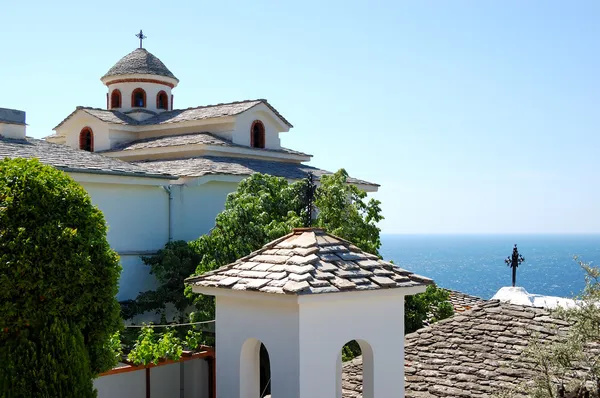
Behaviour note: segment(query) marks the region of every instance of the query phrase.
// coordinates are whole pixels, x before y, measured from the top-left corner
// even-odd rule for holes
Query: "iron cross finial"
[[[140,42],[140,49],[143,48],[143,40],[147,38],[148,37],[144,35],[142,30],[139,30],[141,31],[137,34],[135,36],[139,38]]]
[[[505,263],[511,268],[512,268],[512,286],[514,287],[516,284],[516,270],[519,265],[523,262],[525,261],[524,257],[519,253],[517,248],[517,244],[515,244],[513,249],[512,256],[507,257],[507,259],[505,259]]]
[[[314,205],[314,195],[316,188],[314,181],[314,177],[312,172],[309,172],[307,176],[306,200],[306,216],[305,227],[312,227],[312,220]]]

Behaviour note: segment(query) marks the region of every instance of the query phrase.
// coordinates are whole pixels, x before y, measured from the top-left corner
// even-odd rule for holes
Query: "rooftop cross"
[[[139,30],[141,31],[137,34],[135,36],[139,38],[140,42],[140,49],[143,48],[143,40],[148,37],[144,35],[142,30]]]
[[[309,172],[307,176],[306,199],[306,216],[305,227],[312,227],[312,219],[314,203],[314,195],[316,188],[313,177],[313,173]]]
[[[516,284],[516,270],[519,265],[523,262],[525,261],[525,260],[522,255],[518,253],[517,245],[515,244],[513,249],[512,256],[507,257],[507,259],[505,259],[505,262],[508,266],[512,268],[512,286],[514,287]]]

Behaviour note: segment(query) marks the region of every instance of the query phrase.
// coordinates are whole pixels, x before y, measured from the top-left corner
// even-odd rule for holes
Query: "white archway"
[[[267,394],[270,390],[270,360],[268,352],[265,345],[260,340],[253,338],[248,338],[242,346],[240,356],[240,398],[261,398]],[[261,350],[263,358],[262,368],[264,368],[261,376]]]
[[[362,359],[362,398],[374,398],[374,357],[373,350],[370,344],[364,340],[357,339],[359,340],[355,340],[358,344],[360,348]],[[343,371],[342,350],[341,348],[337,357],[336,372],[336,398],[342,398],[342,375]]]

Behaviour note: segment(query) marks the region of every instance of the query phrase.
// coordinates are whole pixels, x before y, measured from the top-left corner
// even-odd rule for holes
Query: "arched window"
[[[262,398],[271,394],[271,370],[269,354],[267,349],[262,342],[254,338],[250,338],[243,344],[240,357],[240,395],[245,397],[249,396]]]
[[[253,122],[251,129],[251,147],[258,148],[265,148],[265,130],[264,126],[262,122],[258,120]]]
[[[354,390],[358,389],[362,391],[362,398],[374,398],[374,357],[372,348],[369,343],[363,340],[352,340],[346,344],[338,354],[336,370],[336,398],[342,398],[342,385],[349,389]],[[362,377],[359,377],[355,374],[344,373],[343,361],[345,356],[350,354],[353,356],[358,356],[362,355]],[[359,389],[358,384],[363,384]],[[354,369],[358,371],[361,369]]]
[[[157,101],[156,99],[157,105],[157,109],[163,109],[168,110],[168,97],[165,91],[160,91],[157,95]]]
[[[85,127],[85,128],[81,130],[79,138],[79,148],[86,151],[91,152],[95,151],[94,150],[94,139],[92,130],[88,127]]]
[[[132,107],[146,107],[146,93],[143,89],[139,88],[136,88],[132,93]]]
[[[110,104],[111,109],[117,108],[121,108],[121,93],[119,89],[116,89],[112,91],[111,96],[111,100]]]

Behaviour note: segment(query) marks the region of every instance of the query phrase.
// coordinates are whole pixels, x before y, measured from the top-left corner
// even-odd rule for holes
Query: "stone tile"
[[[336,277],[330,281],[336,287],[341,290],[346,290],[351,289],[356,287],[356,284],[343,278]]]
[[[286,263],[289,264],[303,265],[308,264],[312,264],[320,260],[318,256],[314,254],[311,254],[307,256],[302,256],[296,255],[288,259],[287,259]]]
[[[221,286],[226,287],[230,287],[237,283],[241,278],[239,277],[226,277],[226,278],[220,281],[218,285]]]
[[[284,278],[287,276],[287,272],[270,272],[266,277],[267,279],[274,280],[279,280]]]
[[[299,247],[292,249],[292,253],[296,255],[303,256],[305,257],[311,254],[315,254],[319,252],[319,247],[315,246],[311,246],[313,247],[305,248]]]
[[[289,293],[299,293],[305,290],[308,290],[310,287],[309,283],[305,281],[298,282],[294,281],[288,281],[283,287],[284,292]]]
[[[319,261],[314,264],[315,269],[325,272],[329,272],[338,270],[338,267],[331,263],[322,261]]]
[[[379,262],[371,259],[364,259],[362,260],[357,260],[355,261],[361,268],[370,269],[376,268],[380,266]]]
[[[257,290],[263,287],[269,283],[271,281],[268,279],[251,279],[246,285],[246,289],[251,290]]]
[[[264,271],[241,271],[238,275],[244,278],[265,278],[269,273],[270,272]]]
[[[315,267],[311,265],[286,265],[284,270],[287,272],[298,274],[302,274],[310,272],[315,270]]]
[[[285,263],[288,259],[288,257],[286,256],[274,255],[265,255],[261,254],[251,258],[254,260],[252,261],[263,263],[281,264]]]
[[[381,276],[374,276],[370,278],[373,282],[383,287],[395,287],[397,283],[393,280],[389,278]]]
[[[283,294],[285,293],[281,287],[265,286],[259,289],[261,292],[270,293]]]
[[[258,264],[251,269],[251,270],[256,271],[266,271],[273,267],[273,264],[267,263],[258,263]]]
[[[342,259],[339,257],[334,253],[324,253],[320,252],[319,254],[319,258],[323,261],[328,262],[340,261]]]
[[[299,274],[291,273],[288,275],[288,279],[291,281],[298,281],[296,282],[305,281],[309,281],[313,279],[312,275],[309,273]]]

